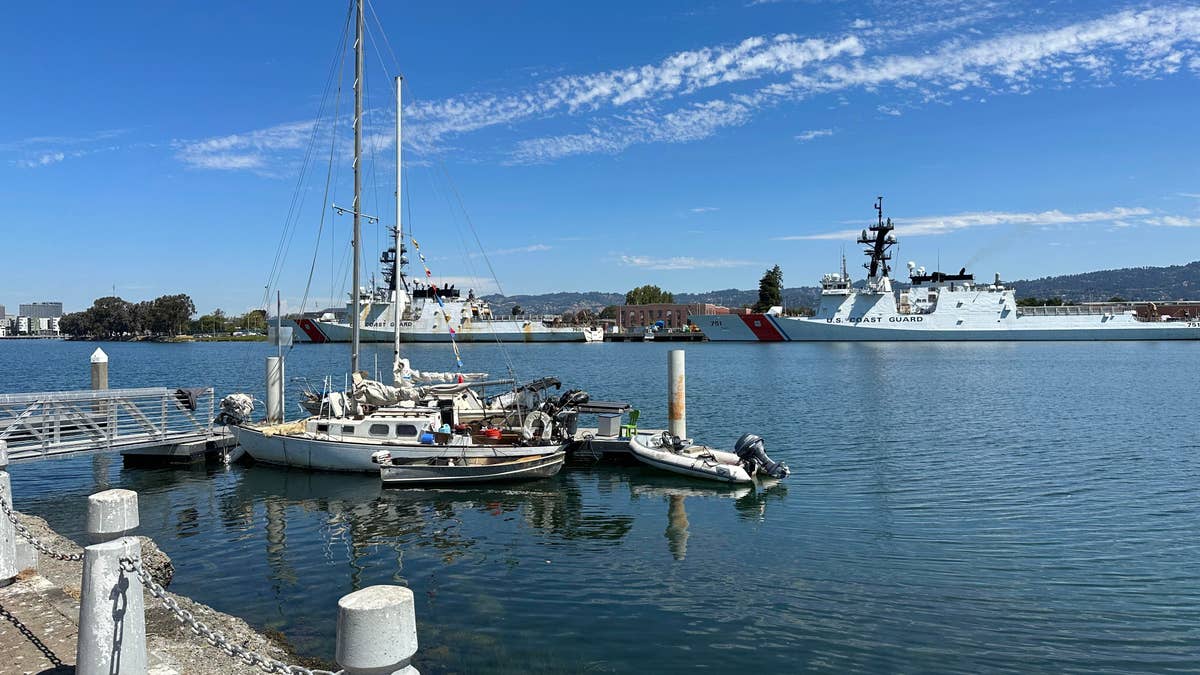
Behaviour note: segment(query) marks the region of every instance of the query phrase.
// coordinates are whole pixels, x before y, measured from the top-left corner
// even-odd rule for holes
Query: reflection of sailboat
[[[241,446],[255,461],[310,469],[377,473],[380,469],[371,456],[386,449],[394,459],[411,460],[445,455],[466,458],[484,458],[549,455],[560,451],[566,436],[563,423],[567,398],[561,399],[556,407],[527,386],[486,402],[472,387],[482,385],[483,373],[432,373],[413,370],[400,355],[405,293],[401,293],[404,246],[402,219],[402,130],[401,79],[396,78],[396,209],[395,244],[388,259],[394,264],[390,281],[394,287],[391,323],[394,344],[393,387],[369,380],[359,370],[360,331],[371,306],[361,307],[361,228],[362,212],[362,137],[365,34],[363,0],[355,0],[356,20],[354,98],[354,199],[351,209],[333,208],[353,216],[352,305],[349,320],[352,390],[344,394],[332,392],[307,403],[315,405],[314,416],[289,424],[259,425],[245,423],[245,414],[236,414],[234,432]],[[441,311],[445,339],[453,349],[459,372],[462,365],[451,317],[427,266],[428,295]],[[437,387],[417,387],[417,383],[448,383]],[[488,419],[498,419],[503,429],[492,428]],[[531,411],[529,396],[541,407]]]

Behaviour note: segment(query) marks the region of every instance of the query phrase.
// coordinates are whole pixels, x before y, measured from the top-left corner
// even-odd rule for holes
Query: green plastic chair
[[[637,433],[637,425],[640,415],[640,410],[634,409],[630,412],[629,419],[629,423],[623,424],[619,427],[619,435],[623,438],[631,438]]]

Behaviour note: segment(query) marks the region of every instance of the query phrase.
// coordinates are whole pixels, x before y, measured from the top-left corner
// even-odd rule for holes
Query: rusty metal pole
[[[668,411],[669,433],[682,439],[687,438],[686,431],[686,404],[685,351],[680,349],[668,351]]]

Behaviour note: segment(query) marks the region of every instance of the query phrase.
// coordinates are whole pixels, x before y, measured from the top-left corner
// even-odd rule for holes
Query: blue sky
[[[780,263],[788,286],[811,285],[847,251],[853,264],[860,257],[852,234],[872,219],[875,194],[897,222],[901,259],[1012,279],[1126,266],[1180,264],[1200,258],[1200,86],[1200,5],[1188,3],[860,1],[409,3],[374,0],[369,11],[366,210],[392,222],[391,78],[398,65],[407,79],[405,164],[415,231],[437,277],[488,291],[496,287],[474,241],[476,232],[504,291],[623,290],[647,282],[680,292],[754,286],[765,267]],[[112,290],[133,301],[173,292],[190,292],[201,310],[245,311],[277,284],[291,309],[300,306],[310,267],[317,260],[308,306],[345,293],[349,221],[321,207],[328,157],[334,155],[333,203],[349,204],[349,73],[344,81],[337,123],[319,111],[349,3],[223,2],[202,3],[7,3],[0,12],[7,98],[0,112],[0,219],[3,230],[0,305],[59,298],[73,310]],[[370,270],[385,232],[372,225],[363,231]],[[290,242],[277,275],[271,269],[282,237]],[[311,138],[316,158],[303,162]]]

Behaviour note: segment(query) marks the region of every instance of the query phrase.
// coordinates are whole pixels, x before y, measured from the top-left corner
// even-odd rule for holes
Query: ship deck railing
[[[1109,314],[1113,315],[1126,314],[1136,309],[1132,303],[1090,303],[1081,305],[1041,306],[1017,306],[1017,316],[1066,316],[1099,315]]]

